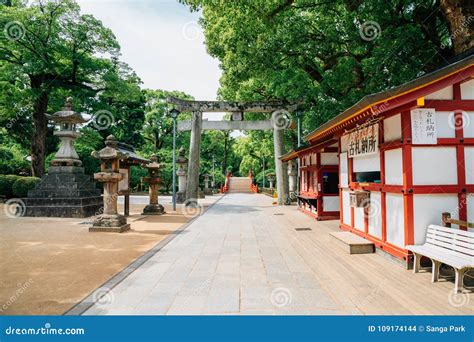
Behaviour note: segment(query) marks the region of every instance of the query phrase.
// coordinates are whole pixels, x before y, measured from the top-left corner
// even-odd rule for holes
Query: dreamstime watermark
[[[380,36],[382,31],[380,26],[377,22],[373,21],[365,21],[359,28],[359,33],[361,38],[366,41],[370,41],[374,40]]]
[[[470,126],[470,115],[463,111],[462,112],[457,114],[458,113],[453,112],[449,115],[449,119],[448,123],[451,129],[458,130],[464,129]]]
[[[6,216],[10,218],[14,218],[21,217],[25,215],[26,207],[24,201],[18,198],[14,198],[7,200],[4,205],[4,212]]]
[[[385,102],[381,104],[377,104],[372,107],[372,112],[374,116],[376,116],[385,111],[386,111],[389,105],[388,101],[385,101]]]
[[[373,198],[368,198],[363,200],[361,204],[361,207],[365,208],[366,214],[369,219],[380,217],[381,211],[381,204],[379,200],[372,197]]]
[[[468,18],[464,17],[462,17],[461,22],[459,26],[449,37],[449,38],[451,41],[457,37],[462,34],[464,34],[466,28],[469,29],[469,27],[472,21],[474,21],[474,16],[469,16]],[[440,45],[441,49],[444,49],[448,46],[443,43]]]
[[[23,283],[17,283],[17,288],[14,293],[14,294],[10,296],[0,308],[0,313],[4,312],[5,311],[28,289],[33,283],[34,282],[32,278],[29,278],[28,280]]]
[[[93,126],[98,130],[103,130],[107,129],[112,126],[115,122],[115,120],[114,116],[110,111],[106,110],[99,110],[94,114],[93,119]]]
[[[85,329],[81,328],[53,328],[50,323],[45,323],[43,327],[35,328],[28,327],[26,328],[14,327],[10,326],[5,329],[5,334],[8,335],[85,335]]]
[[[198,22],[194,21],[190,21],[190,22],[185,23],[182,28],[182,33],[183,37],[187,40],[195,40],[200,38],[202,32]]]
[[[113,303],[115,299],[113,292],[110,288],[104,286],[97,289],[93,292],[92,297],[93,303],[98,306],[105,306],[109,305]]]
[[[281,130],[290,128],[292,122],[290,113],[286,110],[282,109],[280,110],[274,111],[272,114],[271,121],[273,128],[277,130]]]
[[[198,199],[188,199],[183,203],[181,208],[182,212],[182,213],[185,217],[192,218],[202,215],[204,208],[202,204],[198,203]]]
[[[17,41],[23,38],[25,35],[26,30],[24,26],[21,22],[17,21],[12,21],[7,23],[4,27],[4,34],[6,38],[7,39],[11,41]]]
[[[276,288],[271,292],[270,297],[270,302],[275,306],[280,308],[288,305],[291,304],[292,300],[292,295],[290,290],[286,288],[281,287],[277,288]]]
[[[470,301],[470,297],[468,293],[457,293],[456,289],[454,289],[449,292],[448,297],[448,302],[451,306],[456,307],[460,307],[468,305]]]

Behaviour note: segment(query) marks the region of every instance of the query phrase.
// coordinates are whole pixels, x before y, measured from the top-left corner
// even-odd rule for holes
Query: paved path
[[[85,314],[279,314],[348,314],[356,312],[340,309],[320,285],[310,268],[302,259],[292,244],[286,228],[280,224],[278,214],[288,210],[295,211],[295,207],[276,207],[271,205],[272,199],[264,195],[246,194],[228,194],[203,215],[198,218],[183,232],[88,310]]]

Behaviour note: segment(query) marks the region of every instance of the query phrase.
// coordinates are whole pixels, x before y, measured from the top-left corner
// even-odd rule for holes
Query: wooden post
[[[445,212],[443,213],[442,214],[442,226],[450,228],[451,226],[450,220],[451,218],[451,214],[449,212]]]

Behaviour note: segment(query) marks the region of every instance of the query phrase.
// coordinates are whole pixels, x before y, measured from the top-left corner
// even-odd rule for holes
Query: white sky
[[[142,88],[173,90],[184,91],[199,100],[215,100],[221,74],[217,60],[207,54],[202,29],[197,23],[200,14],[195,12],[191,13],[188,7],[173,0],[77,0],[82,12],[91,14],[102,21],[104,25],[112,30],[116,36],[121,48],[122,55],[121,60],[129,64],[139,76],[143,82]]]

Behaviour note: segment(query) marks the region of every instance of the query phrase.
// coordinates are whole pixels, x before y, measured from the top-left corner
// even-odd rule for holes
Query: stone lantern
[[[88,122],[80,113],[74,111],[72,107],[72,98],[69,97],[61,110],[51,115],[46,114],[47,118],[59,126],[59,130],[53,133],[60,138],[60,147],[49,167],[48,172],[34,190],[28,191],[28,198],[24,198],[25,206],[25,216],[46,217],[87,217],[95,215],[102,209],[102,198],[91,177],[84,173],[84,169],[74,146],[74,140],[81,135],[76,129],[76,125]]]
[[[117,150],[118,142],[113,135],[109,135],[106,139],[105,143],[106,147],[97,152],[97,151],[92,152],[92,156],[100,160],[100,172],[94,174],[94,179],[100,182],[104,183],[104,193],[103,197],[104,207],[103,214],[96,217],[88,231],[116,232],[120,233],[130,229],[130,224],[128,224],[125,216],[118,214],[117,206],[118,192],[118,182],[125,176],[119,172],[120,166],[120,159],[126,159],[128,155]]]
[[[176,199],[177,203],[184,203],[186,199],[186,192],[187,170],[188,160],[185,156],[185,150],[182,146],[179,150],[178,155],[176,162],[178,165],[178,169],[176,173],[178,177],[178,191],[176,195]]]
[[[76,112],[72,110],[72,98],[68,97],[62,110],[57,112],[52,115],[46,115],[48,119],[52,121],[59,126],[59,130],[54,132],[54,135],[59,137],[60,141],[60,147],[54,158],[51,162],[51,165],[56,166],[82,166],[82,163],[79,159],[79,157],[74,147],[74,142],[80,135],[80,133],[76,131],[76,125],[86,123],[88,120],[82,117],[81,113]]]
[[[268,174],[268,180],[270,185],[269,186],[270,189],[273,189],[274,187],[273,183],[275,179],[275,175],[273,173],[269,173],[271,174]]]
[[[204,194],[207,195],[213,195],[212,189],[210,187],[209,189],[210,175],[206,173],[205,175],[204,173]]]
[[[148,170],[148,176],[143,179],[149,184],[149,203],[144,209],[142,215],[161,215],[165,213],[164,207],[158,203],[158,192],[160,187],[161,181],[159,177],[159,170],[161,166],[158,162],[157,156],[151,156],[151,162],[145,165]]]

